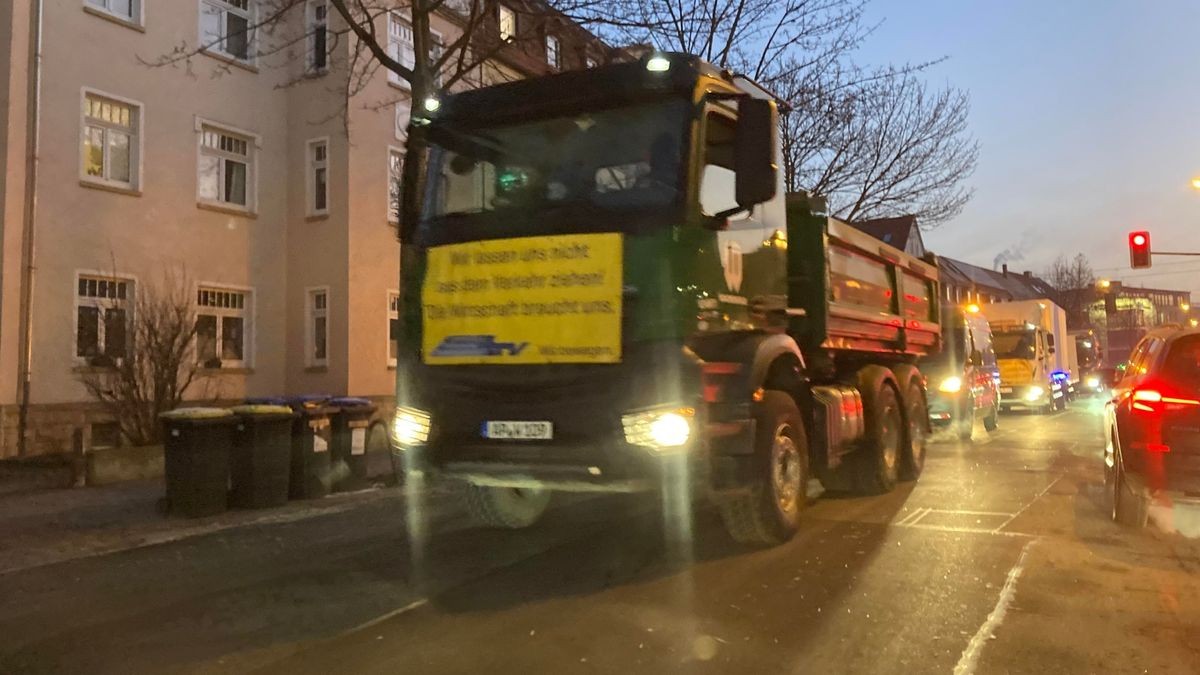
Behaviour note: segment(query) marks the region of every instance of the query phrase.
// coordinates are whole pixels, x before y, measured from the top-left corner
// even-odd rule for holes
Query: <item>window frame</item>
[[[409,67],[415,64],[415,36],[411,18],[407,13],[397,9],[393,9],[387,12],[387,47],[388,55],[394,60]],[[407,26],[411,37],[407,44],[412,55],[412,64],[407,63],[398,48],[394,54],[392,48],[396,38],[393,31],[393,25],[398,23]],[[410,83],[395,72],[387,70],[387,80],[390,85],[406,90],[411,88]]]
[[[397,182],[402,180],[403,172],[403,165],[406,149],[402,146],[388,145],[386,170],[387,180],[385,193],[386,197],[386,222],[391,225],[399,226],[399,206],[398,202],[393,206],[392,191],[393,181],[392,168],[393,170],[392,161],[394,156],[399,156],[399,167],[400,175],[395,178]],[[397,200],[399,197],[399,190],[397,189]],[[393,210],[395,213],[393,218]]]
[[[387,298],[386,310],[385,333],[385,360],[388,368],[392,369],[397,368],[399,348],[397,343],[397,355],[393,357],[391,348],[393,340],[391,333],[391,324],[393,320],[400,322],[399,302],[400,300],[400,293],[398,289],[389,289],[386,294]]]
[[[258,134],[213,120],[196,116],[194,125],[196,149],[196,199],[199,206],[232,211],[253,215],[257,213],[258,198],[257,185],[259,156],[262,147],[261,138]],[[203,135],[206,128],[221,133],[242,138],[247,141],[247,150],[246,205],[241,205],[231,202],[206,198],[201,196],[200,187],[200,160],[206,154]],[[223,181],[218,180],[218,191],[224,190]],[[218,149],[214,156],[224,157]]]
[[[547,64],[557,70],[562,70],[562,61],[561,40],[555,35],[547,33],[544,41],[546,60]],[[550,48],[553,43],[553,49]]]
[[[89,87],[82,87],[79,103],[79,120],[78,169],[81,182],[104,187],[116,188],[139,194],[142,186],[144,152],[143,148],[145,107],[141,102]],[[131,128],[130,159],[130,182],[119,181],[87,174],[84,149],[87,138],[87,129],[92,118],[87,115],[86,108],[89,96],[128,106],[132,109],[133,123]],[[99,121],[98,125],[107,128],[116,128],[108,122]],[[104,158],[107,159],[108,145],[105,141]],[[107,160],[104,166],[108,167]]]
[[[126,16],[112,10],[108,6],[111,0],[82,0],[82,4],[85,9],[102,14],[106,17],[111,17],[118,22],[141,28],[145,26],[144,17],[144,0],[130,0],[131,6],[131,14]]]
[[[308,140],[305,147],[306,159],[306,214],[311,217],[328,215],[330,211],[330,195],[329,182],[330,178],[329,143],[329,136],[324,136]],[[324,207],[317,207],[317,183],[316,174],[319,169],[324,169]],[[316,147],[324,147],[324,159],[319,161],[315,157]]]
[[[257,31],[254,27],[257,17],[258,4],[257,0],[246,0],[248,6],[244,10],[235,6],[228,0],[198,0],[198,38],[202,52],[221,58],[228,59],[237,63],[255,66],[257,61],[256,47],[257,39]],[[230,12],[245,18],[247,23],[246,38],[246,57],[241,57],[227,50],[226,45],[229,35],[225,32],[227,27],[227,19],[221,22],[221,39],[214,43],[205,42],[203,17],[205,4],[221,10],[222,19]]]
[[[322,286],[306,287],[305,292],[305,365],[310,368],[323,368],[329,366],[330,338],[330,286]],[[316,347],[315,322],[318,317],[325,319],[324,330],[324,339],[325,353],[323,358],[318,358],[315,353]],[[325,306],[321,309],[315,308],[315,299],[318,294],[323,295],[325,300]]]
[[[306,72],[310,75],[316,76],[328,73],[330,68],[329,37],[330,33],[329,28],[330,17],[328,0],[307,0],[305,12],[305,19],[307,31]],[[317,30],[324,32],[324,48],[323,61],[320,65],[316,64],[317,54]],[[322,23],[318,24],[316,14],[317,7],[324,7],[325,15]]]
[[[515,10],[503,4],[498,4],[497,21],[498,36],[503,43],[511,43],[516,40],[519,29],[517,14]],[[506,12],[511,19],[511,31],[507,35],[504,28]]]
[[[94,298],[80,295],[78,289],[81,280],[88,279],[128,283],[126,298],[117,301],[125,308],[126,318],[126,357],[130,346],[131,324],[136,303],[136,296],[138,281],[134,275],[124,273],[86,269],[77,269],[72,277],[73,281],[71,292],[73,310],[72,315],[72,335],[71,360],[78,367],[91,367],[88,357],[78,355],[79,308],[84,305],[100,308],[104,308],[110,300],[102,298]],[[101,317],[97,327],[97,354],[106,353],[105,336],[105,324]]]
[[[255,358],[255,343],[257,318],[254,287],[199,281],[194,284],[192,297],[193,319],[198,322],[201,315],[211,315],[216,317],[216,359],[220,361],[220,369],[247,370],[252,369]],[[224,327],[221,318],[229,316],[241,316],[243,320],[242,339],[242,360],[225,359],[221,356]],[[242,309],[223,308],[201,305],[199,301],[199,293],[206,290],[219,292],[242,293],[244,297]],[[198,334],[193,339],[197,361],[202,369],[210,369],[204,360],[200,360]]]

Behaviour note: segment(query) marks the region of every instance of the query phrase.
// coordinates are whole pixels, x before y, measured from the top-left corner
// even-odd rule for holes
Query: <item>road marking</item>
[[[1023,506],[1007,520],[994,530],[995,533],[999,533],[1032,505],[1042,497],[1064,477],[1060,474],[1031,500]]]
[[[1015,596],[1017,582],[1022,572],[1030,550],[1038,539],[1034,539],[1025,544],[1016,563],[1009,571],[1004,585],[994,608],[968,644],[955,667],[953,675],[969,675],[975,672],[984,645],[990,640],[1003,621],[1009,606]]]
[[[412,602],[404,606],[388,612],[341,632],[338,637],[343,637],[361,631],[398,616],[421,607],[429,603],[427,598],[423,598]]]

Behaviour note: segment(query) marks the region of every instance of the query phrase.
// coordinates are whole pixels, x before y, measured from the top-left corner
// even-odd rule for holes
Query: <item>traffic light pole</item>
[[[1200,252],[1170,252],[1164,251],[1152,250],[1151,255],[1185,256],[1200,256]]]

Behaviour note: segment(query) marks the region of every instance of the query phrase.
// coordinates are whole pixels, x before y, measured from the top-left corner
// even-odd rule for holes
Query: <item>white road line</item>
[[[930,509],[923,507],[919,507],[910,512],[901,520],[894,524],[898,526],[905,526],[909,525],[916,520],[924,516]]]
[[[1043,496],[1064,477],[1060,474],[1055,480],[1050,483],[1031,500],[1020,508],[1020,509],[994,530],[995,533],[999,533],[1026,510]]]
[[[366,629],[400,615],[419,608],[429,603],[427,598],[422,598],[397,609],[393,610],[341,632],[338,637],[346,636]]]
[[[994,608],[968,644],[955,667],[953,675],[969,675],[974,673],[984,646],[992,637],[1002,623],[1008,608],[1015,596],[1017,582],[1023,570],[1029,552],[1037,540],[1035,539],[1025,544],[1017,561],[1008,573],[1007,578]]]

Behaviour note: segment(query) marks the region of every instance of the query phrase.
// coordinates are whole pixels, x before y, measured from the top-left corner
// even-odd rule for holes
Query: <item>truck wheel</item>
[[[998,427],[999,406],[998,404],[994,404],[989,415],[984,418],[983,422],[985,430],[989,432],[995,431]]]
[[[548,490],[533,488],[515,488],[480,486],[467,484],[465,500],[468,511],[472,518],[480,524],[489,527],[511,529],[521,529],[529,527],[536,523],[547,509],[552,494]]]
[[[864,443],[856,453],[854,478],[856,490],[863,494],[883,494],[893,489],[897,481],[903,437],[904,424],[896,392],[889,382],[883,381],[877,387],[860,390],[864,397],[865,431]]]
[[[790,395],[781,391],[768,390],[758,407],[754,458],[757,477],[747,493],[725,498],[720,501],[719,509],[726,528],[732,538],[740,544],[773,545],[789,540],[798,529],[800,513],[807,505],[807,486],[809,477],[808,448],[800,411]]]
[[[905,398],[907,424],[899,474],[904,480],[917,480],[923,471],[926,456],[928,415],[924,392],[916,380],[909,384],[908,394]],[[974,415],[973,409],[970,418],[973,424]]]
[[[975,408],[973,400],[967,400],[965,404],[961,419],[956,421],[958,438],[962,441],[970,441],[972,437],[975,421]]]

